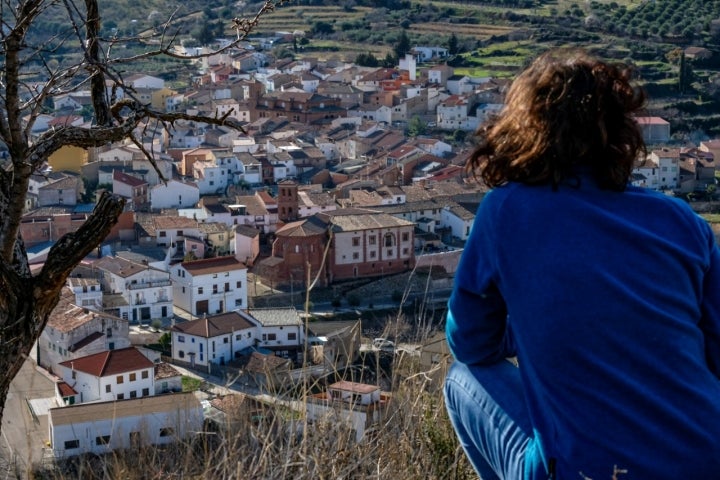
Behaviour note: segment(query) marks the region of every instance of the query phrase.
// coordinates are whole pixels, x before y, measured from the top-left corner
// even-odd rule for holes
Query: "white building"
[[[243,181],[251,185],[264,183],[263,182],[262,163],[260,159],[254,157],[250,153],[244,152],[239,152],[236,150],[238,158],[242,165],[239,166],[239,175]]]
[[[304,344],[305,335],[303,322],[297,311],[294,307],[281,308],[252,309],[247,311],[259,325],[260,329],[260,340],[257,344],[258,347],[262,347],[271,350],[278,356],[290,358],[299,351]]]
[[[474,213],[459,205],[455,204],[455,205],[446,206],[441,211],[441,220],[440,225],[441,227],[450,228],[452,236],[464,241],[468,238],[475,217]]]
[[[437,121],[438,127],[447,130],[457,130],[472,131],[478,128],[478,118],[475,116],[471,116],[471,111],[474,101],[473,95],[452,95],[438,104],[437,111]]]
[[[196,220],[180,216],[164,215],[155,215],[153,218],[155,228],[156,240],[157,246],[166,247],[178,247],[181,241],[184,237],[201,238],[201,233]]]
[[[381,421],[390,397],[383,396],[378,386],[346,381],[341,381],[330,385],[325,392],[306,397],[308,419],[312,421],[327,420],[344,424],[355,433],[355,440],[359,442],[363,437],[367,429]]]
[[[200,191],[197,185],[193,183],[174,180],[170,180],[166,183],[160,183],[154,186],[150,190],[150,203],[153,210],[173,208],[186,208],[195,206],[198,202],[200,197]]]
[[[105,293],[118,295],[124,299],[127,306],[117,306],[117,312],[118,316],[133,322],[148,322],[152,319],[168,318],[173,316],[173,292],[169,273],[146,265],[133,262],[120,257],[104,257],[93,264],[99,273],[101,282]]]
[[[173,286],[173,295],[175,306],[187,311],[196,316],[226,312],[247,306],[247,266],[232,256],[226,256],[185,262],[171,266],[170,273]]]
[[[101,311],[103,306],[102,300],[103,294],[99,280],[92,278],[77,278],[71,277],[67,279],[67,285],[74,296],[73,304],[84,308],[88,308],[97,311]]]
[[[60,363],[58,374],[65,386],[58,385],[56,390],[57,400],[60,405],[68,405],[98,401],[119,400],[151,396],[155,394],[154,373],[154,363],[133,347],[106,351]]]
[[[671,190],[680,187],[680,149],[675,149],[661,148],[663,149],[654,150],[648,155],[646,160],[637,164],[633,169],[633,173],[637,179],[634,183],[638,186],[655,190]]]
[[[211,316],[177,324],[171,329],[172,341],[172,357],[174,361],[188,364],[193,368],[206,366],[210,363],[222,365],[238,357],[259,342],[259,329],[255,321],[246,313],[240,310]]]
[[[107,453],[115,449],[139,448],[149,445],[166,444],[180,440],[202,430],[203,418],[202,406],[192,391],[191,392],[145,397],[129,400],[91,403],[50,409],[48,417],[48,429],[50,444],[55,458],[61,458],[88,453],[100,454]]]
[[[51,372],[56,372],[60,363],[104,351],[126,348],[130,346],[128,321],[111,314],[91,310],[87,307],[82,307],[72,304],[76,300],[72,292],[68,289],[63,289],[61,298],[57,306],[51,313],[45,326],[36,344],[37,363]]]

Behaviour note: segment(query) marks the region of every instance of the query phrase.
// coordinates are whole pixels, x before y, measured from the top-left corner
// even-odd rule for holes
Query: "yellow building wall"
[[[88,151],[82,148],[73,146],[63,146],[49,157],[48,162],[54,171],[69,171],[77,173],[81,173],[81,167],[88,161]]]
[[[165,112],[165,101],[167,97],[171,96],[176,94],[177,92],[171,89],[164,87],[164,88],[152,91],[152,97],[151,104],[153,108]]]

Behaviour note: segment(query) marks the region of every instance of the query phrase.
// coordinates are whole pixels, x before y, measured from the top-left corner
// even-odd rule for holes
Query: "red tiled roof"
[[[103,377],[153,367],[154,363],[133,347],[123,349],[107,351],[63,362],[59,365],[99,377]]]
[[[360,383],[348,381],[341,381],[332,384],[328,386],[328,389],[340,390],[352,392],[357,393],[371,393],[380,389],[378,386]]]
[[[209,338],[234,332],[255,327],[255,325],[241,314],[237,312],[229,312],[204,318],[181,323],[172,327],[172,331],[205,338]]]
[[[57,386],[60,393],[61,397],[67,397],[76,395],[77,393],[71,386],[64,382],[58,382]]]
[[[224,256],[192,261],[182,262],[181,266],[187,271],[194,275],[201,275],[211,273],[215,273],[243,269],[247,268],[244,263],[240,262],[233,256]]]
[[[124,173],[118,170],[113,170],[113,179],[130,186],[135,187],[147,184],[148,182],[136,177]]]

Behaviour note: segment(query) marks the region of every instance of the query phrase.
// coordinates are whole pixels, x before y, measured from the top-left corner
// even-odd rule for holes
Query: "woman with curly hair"
[[[644,106],[644,93],[632,84],[628,68],[601,61],[582,51],[558,50],[541,55],[513,82],[498,118],[478,130],[479,142],[468,168],[493,189],[483,198],[457,272],[446,323],[447,340],[455,358],[445,383],[446,404],[460,442],[482,479],[717,479],[720,473],[720,255],[712,229],[681,200],[629,185],[632,168],[646,150],[634,115]]]

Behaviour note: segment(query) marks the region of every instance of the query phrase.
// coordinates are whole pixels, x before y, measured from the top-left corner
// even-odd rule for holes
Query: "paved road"
[[[5,476],[8,466],[13,466],[21,472],[26,472],[21,476],[25,477],[29,467],[34,463],[39,463],[42,459],[42,451],[48,436],[48,428],[47,415],[41,415],[33,419],[27,401],[31,399],[47,398],[54,396],[54,384],[49,378],[37,371],[35,363],[32,359],[28,359],[10,386],[2,421],[0,445],[0,476]]]

